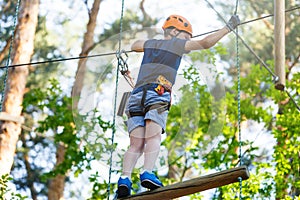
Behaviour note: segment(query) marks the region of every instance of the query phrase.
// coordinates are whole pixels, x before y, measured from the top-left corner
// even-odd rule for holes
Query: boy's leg
[[[153,121],[151,120],[146,120],[145,140],[145,148],[144,152],[145,156],[144,165],[144,170],[151,172],[153,171],[155,164],[156,161],[158,157],[160,150],[161,139],[162,127]]]
[[[141,155],[143,153],[144,147],[145,128],[143,127],[136,127],[130,134],[130,145],[124,156],[123,162],[123,166],[122,175],[119,179],[118,182],[118,188],[117,192],[118,198],[126,197],[127,196],[131,194],[131,187],[132,183],[130,179],[131,179],[131,175],[134,168],[138,159]]]
[[[154,122],[155,121],[148,120],[146,121],[145,140],[145,147],[144,154],[145,158],[144,165],[144,171],[140,175],[141,184],[142,186],[151,190],[158,188],[163,186],[163,185],[159,179],[155,175],[152,171],[153,171],[160,149],[161,137],[162,130],[161,126]]]
[[[126,152],[124,156],[123,163],[123,168],[122,175],[125,176],[131,177],[131,174],[135,166],[138,159],[142,154],[144,150],[145,140],[145,128],[143,127],[136,127],[130,134],[130,146],[128,150]]]

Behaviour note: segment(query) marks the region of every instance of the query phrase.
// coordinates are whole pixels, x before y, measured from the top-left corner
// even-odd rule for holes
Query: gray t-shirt
[[[183,54],[186,53],[185,48],[185,44],[187,40],[179,39],[177,38],[173,38],[169,40],[158,40],[154,39],[148,40],[144,43],[144,54],[142,62],[136,84],[135,88],[142,86],[149,83],[156,83],[159,76],[163,76],[170,82],[174,85],[177,73],[181,60]]]

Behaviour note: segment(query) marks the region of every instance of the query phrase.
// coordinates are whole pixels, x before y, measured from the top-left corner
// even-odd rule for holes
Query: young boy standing
[[[172,85],[174,85],[178,69],[181,61],[182,55],[193,50],[207,49],[213,46],[223,37],[238,26],[240,22],[238,16],[233,15],[225,27],[210,35],[200,40],[191,40],[192,34],[192,27],[189,21],[184,17],[177,15],[170,15],[163,24],[164,35],[164,39],[160,40],[153,39],[147,40],[138,40],[132,44],[131,50],[138,52],[144,52],[143,58],[135,87],[131,93],[126,110],[128,118],[127,125],[130,138],[130,145],[124,156],[122,174],[118,181],[118,188],[117,193],[119,198],[131,195],[131,174],[139,157],[144,153],[144,169],[140,175],[141,186],[152,190],[163,186],[160,180],[152,172],[160,150],[161,138],[161,134],[165,131],[167,117],[170,106]]]

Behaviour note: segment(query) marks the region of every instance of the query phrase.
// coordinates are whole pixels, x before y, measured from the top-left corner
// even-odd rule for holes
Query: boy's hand
[[[240,19],[239,19],[238,15],[232,15],[232,16],[229,21],[228,20],[227,26],[229,30],[230,31],[234,30],[240,23]]]

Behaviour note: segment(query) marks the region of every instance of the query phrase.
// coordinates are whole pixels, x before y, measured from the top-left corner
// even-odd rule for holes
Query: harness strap
[[[157,110],[159,114],[170,109],[170,103],[166,102],[164,103],[159,103],[147,106],[144,110],[145,111],[133,112],[129,111],[129,117],[141,116],[145,116],[145,115],[148,111],[156,109]]]
[[[145,86],[147,87],[143,87],[143,93],[142,97],[141,102],[142,107],[146,106],[144,105],[145,103],[146,98],[147,94],[147,90],[151,88],[148,86],[149,87]]]
[[[129,117],[141,116],[145,116],[145,113],[141,111],[139,112],[133,112],[129,111]]]
[[[145,107],[145,102],[147,95],[147,91],[150,90],[156,91],[159,95],[162,95],[158,93],[159,92],[155,90],[159,85],[160,84],[151,83],[153,84],[148,84],[144,86],[140,87],[136,89],[132,92],[133,94],[143,91],[142,97],[141,100],[141,104],[144,109],[143,111],[133,112],[135,111],[129,111],[129,117],[140,116],[145,116],[146,113],[151,110],[156,109],[158,109],[157,110],[159,114],[165,111],[170,109],[171,104],[168,102],[164,102],[151,105]],[[168,90],[164,90],[164,92],[171,92]]]
[[[145,113],[146,113],[151,110],[156,109],[157,109],[157,110],[159,114],[165,111],[170,109],[170,103],[166,102],[164,103],[159,103],[152,105],[147,106],[145,109]]]

